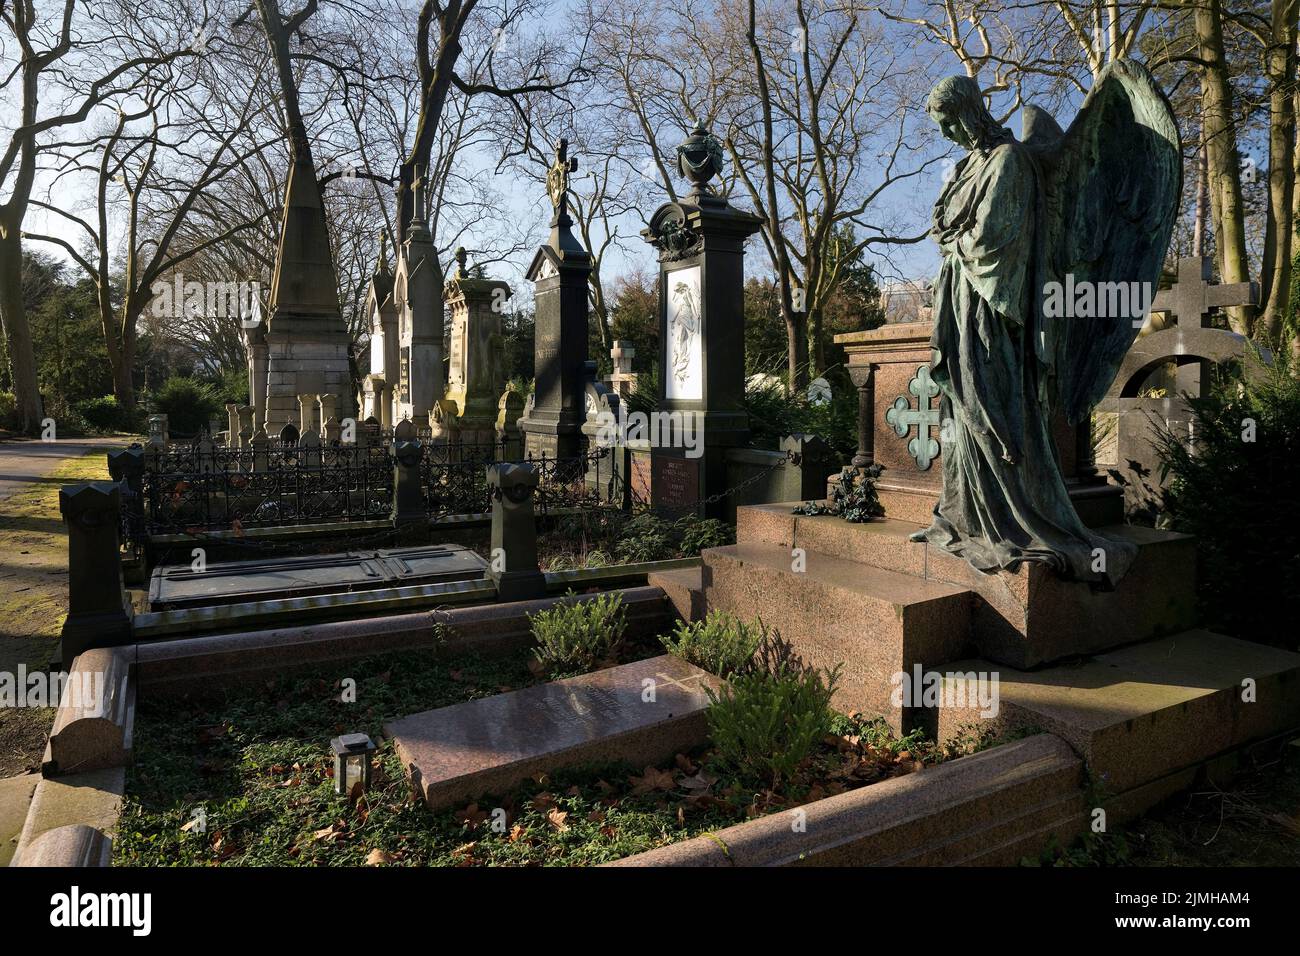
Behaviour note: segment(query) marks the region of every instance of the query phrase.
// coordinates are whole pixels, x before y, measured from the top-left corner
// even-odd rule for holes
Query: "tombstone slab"
[[[675,657],[663,656],[409,716],[388,724],[385,728],[415,785],[431,809],[445,808],[489,794],[501,794],[537,774],[591,761],[622,760],[639,767],[664,760],[706,742],[706,687],[718,688],[719,679]],[[646,681],[653,681],[653,700],[647,700]]]
[[[410,548],[208,564],[204,571],[196,571],[188,564],[157,567],[153,574],[150,590],[150,610],[157,611],[243,603],[271,598],[286,598],[483,578],[488,566],[479,555],[459,545],[436,545]]]

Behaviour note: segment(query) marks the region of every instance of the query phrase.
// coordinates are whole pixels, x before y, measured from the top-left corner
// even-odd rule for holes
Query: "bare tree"
[[[79,7],[75,0],[64,0],[56,14],[42,17],[35,0],[14,0],[0,12],[8,36],[6,43],[18,47],[17,64],[0,78],[0,93],[17,92],[18,121],[0,155],[0,188],[9,194],[0,206],[0,307],[17,407],[24,431],[34,431],[42,415],[35,356],[22,294],[22,230],[37,177],[38,148],[49,133],[82,124],[96,108],[129,92],[154,71],[192,53],[189,49],[140,48],[150,34],[131,28],[131,21],[109,3]],[[54,107],[42,115],[41,104]]]

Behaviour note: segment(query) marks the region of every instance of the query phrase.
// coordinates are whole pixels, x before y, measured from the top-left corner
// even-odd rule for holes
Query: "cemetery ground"
[[[898,740],[879,719],[836,717],[831,731],[790,780],[769,789],[720,765],[711,747],[695,748],[657,766],[638,767],[619,761],[591,762],[539,775],[508,793],[486,795],[465,805],[432,813],[413,791],[390,740],[375,753],[372,784],[367,794],[344,801],[334,794],[332,761],[320,742],[346,730],[360,729],[381,741],[385,723],[419,706],[441,707],[528,687],[542,678],[531,651],[494,659],[445,655],[435,651],[390,654],[316,669],[222,698],[141,706],[138,716],[136,762],[127,779],[127,796],[114,847],[114,865],[588,865],[606,862],[921,769],[980,747],[975,740],[939,749],[918,733]],[[619,659],[643,659],[663,652],[652,641],[629,645]],[[340,674],[356,680],[358,705],[340,700]]]

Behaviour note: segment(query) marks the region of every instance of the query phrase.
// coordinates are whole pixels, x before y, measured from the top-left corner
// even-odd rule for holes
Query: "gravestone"
[[[169,440],[168,419],[167,414],[150,414],[148,418],[148,438],[151,443],[167,444]]]
[[[525,455],[573,458],[581,451],[580,429],[584,419],[583,369],[588,357],[587,333],[588,293],[591,257],[571,233],[573,222],[567,210],[569,174],[577,169],[577,160],[567,156],[568,141],[561,138],[548,179],[548,190],[554,210],[548,242],[538,249],[526,275],[535,285],[535,401],[519,424],[525,436]]]
[[[708,736],[705,712],[709,704],[706,688],[717,690],[719,679],[673,656],[662,656],[400,718],[384,727],[418,791],[432,810],[459,805],[486,795],[502,795],[525,780],[568,766],[597,761],[625,761],[636,767],[656,764],[704,743]]]
[[[761,229],[761,218],[734,208],[708,188],[709,181],[722,170],[722,153],[719,141],[698,124],[678,150],[678,168],[693,187],[685,200],[667,203],[654,212],[642,236],[658,250],[660,265],[659,291],[660,365],[658,410],[691,420],[702,456],[687,450],[681,432],[675,429],[668,446],[654,449],[652,495],[654,507],[671,514],[702,510],[706,517],[725,517],[726,501],[699,502],[726,489],[726,449],[748,445],[748,423],[744,405],[744,374],[743,252],[746,239]]]
[[[456,405],[462,442],[474,444],[490,444],[494,441],[500,391],[503,385],[501,319],[504,304],[511,294],[510,285],[501,281],[473,277],[468,270],[465,249],[457,249],[457,270],[444,289],[444,299],[450,308],[451,320],[450,358],[446,399]]]
[[[425,180],[423,173],[415,183],[413,216],[399,258],[393,293],[399,317],[398,326],[399,344],[396,369],[384,368],[386,382],[396,381],[397,391],[393,417],[410,419],[419,427],[428,427],[430,409],[444,395],[442,277],[441,268],[427,221],[427,201]]]
[[[285,196],[280,240],[270,294],[270,316],[264,335],[267,350],[265,420],[278,426],[291,422],[302,426],[298,396],[303,393],[330,392],[347,395],[350,378],[348,351],[350,341],[337,298],[337,278],[318,178],[304,128],[290,129],[291,163]]]
[[[365,309],[370,331],[367,373],[363,380],[365,406],[361,414],[365,417],[373,416],[386,427],[392,427],[395,396],[393,387],[399,362],[400,339],[399,328],[399,310],[394,297],[395,281],[387,260],[387,231],[380,233],[380,249],[375,268],[367,288]],[[402,252],[399,248],[399,265]]]
[[[1161,508],[1163,486],[1160,475],[1161,436],[1167,432],[1189,440],[1194,416],[1186,396],[1199,397],[1209,385],[1209,369],[1216,364],[1242,360],[1245,375],[1255,377],[1261,370],[1259,362],[1253,359],[1251,343],[1244,336],[1212,325],[1212,310],[1256,303],[1260,295],[1257,283],[1211,284],[1212,268],[1209,257],[1186,257],[1179,260],[1177,282],[1156,296],[1150,311],[1171,316],[1164,326],[1138,336],[1126,355],[1112,387],[1096,410],[1115,416],[1115,474],[1123,485],[1126,511],[1154,516]],[[1166,391],[1162,397],[1143,393],[1152,381]],[[1258,356],[1265,364],[1272,359],[1266,351]],[[1177,367],[1172,377],[1166,374],[1170,363]]]
[[[488,564],[474,552],[459,545],[434,545],[406,548],[260,560],[209,563],[202,572],[195,572],[189,564],[160,566],[153,572],[149,593],[150,611],[247,603],[254,601],[411,586],[449,581],[483,579]]]
[[[606,380],[612,389],[625,399],[636,391],[638,376],[633,370],[633,363],[636,353],[635,348],[630,341],[616,340],[613,344],[610,352],[613,365],[613,372]]]
[[[524,413],[525,399],[517,392],[509,390],[501,395],[498,404],[498,413],[496,421],[496,440],[501,446],[501,455],[506,460],[522,459],[523,453],[522,440],[519,422]]]

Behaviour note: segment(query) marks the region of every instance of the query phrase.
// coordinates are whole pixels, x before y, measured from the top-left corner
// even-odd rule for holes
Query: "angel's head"
[[[973,78],[966,76],[951,76],[940,81],[929,94],[927,111],[939,126],[944,136],[955,143],[968,149],[988,146],[1004,138],[1004,132],[989,112],[978,84]]]

